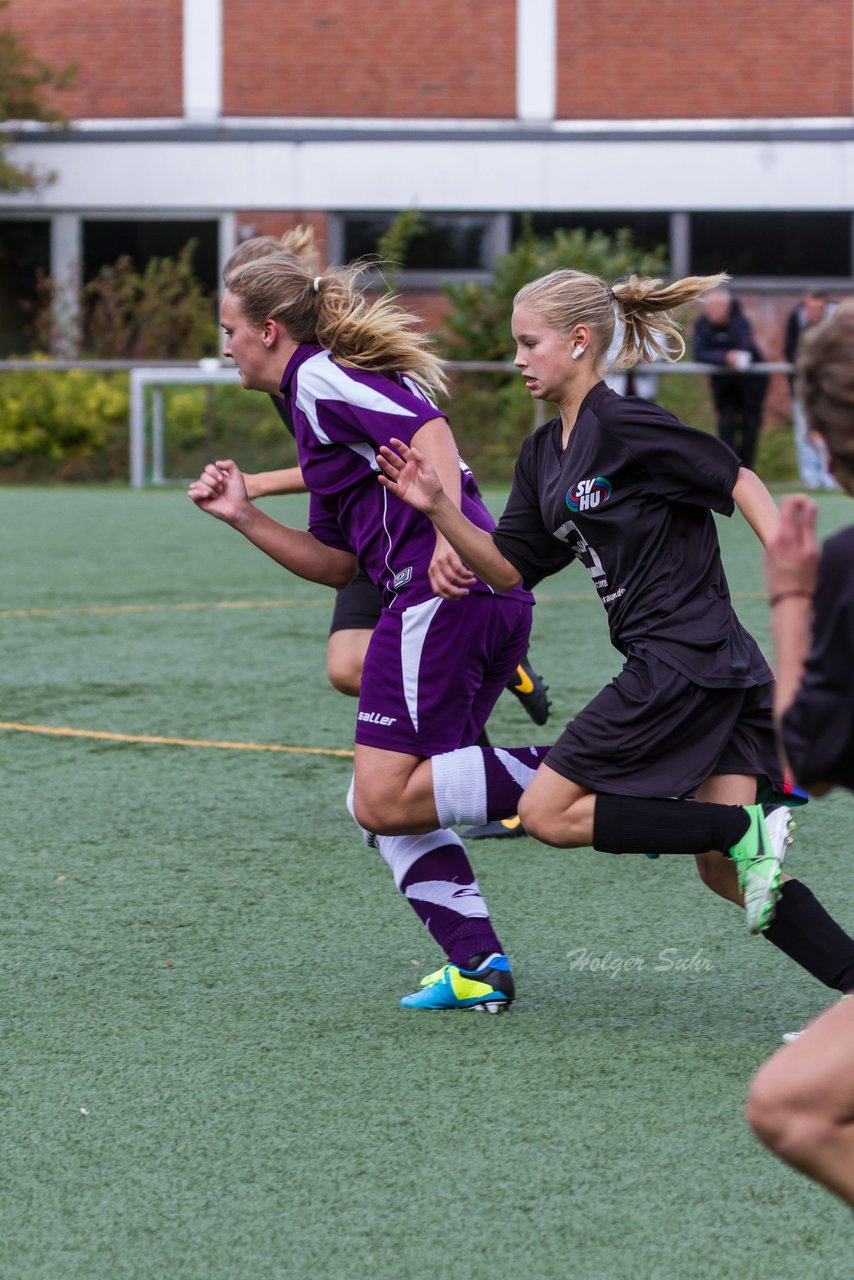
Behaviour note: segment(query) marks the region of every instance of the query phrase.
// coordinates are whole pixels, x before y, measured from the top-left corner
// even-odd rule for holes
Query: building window
[[[691,267],[696,274],[713,274],[724,270],[737,277],[797,277],[814,279],[851,276],[851,219],[848,213],[808,212],[755,212],[743,213],[705,212],[691,214]]]
[[[490,235],[495,216],[484,214],[425,213],[421,215],[421,230],[408,241],[405,264],[406,271],[454,271],[467,272],[483,270],[489,266],[490,252]],[[353,214],[341,215],[341,259],[348,261],[377,254],[380,239],[392,226],[395,215],[383,213]]]
[[[6,358],[27,353],[39,345],[32,330],[39,275],[48,276],[50,269],[50,225],[48,221],[0,220],[0,357]]]
[[[643,252],[650,252],[669,245],[670,227],[669,214],[661,212],[602,212],[577,210],[564,212],[534,213],[517,213],[513,215],[511,233],[514,242],[519,238],[525,225],[530,225],[537,236],[550,237],[557,231],[580,229],[588,233],[600,232],[612,237],[619,230],[626,229],[631,233],[634,244]]]
[[[83,275],[85,282],[93,279],[104,266],[113,265],[122,255],[132,258],[137,270],[142,270],[151,258],[175,257],[192,238],[197,242],[193,263],[195,275],[206,292],[215,292],[218,285],[218,223],[213,221],[177,220],[173,221],[139,220],[118,221],[93,219],[83,221]]]

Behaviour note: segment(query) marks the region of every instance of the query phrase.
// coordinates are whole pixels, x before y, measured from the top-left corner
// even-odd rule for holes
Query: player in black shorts
[[[781,527],[766,549],[766,577],[771,605],[777,681],[775,715],[783,750],[798,781],[817,797],[839,785],[854,792],[854,524],[827,539],[819,559],[815,504],[803,494],[785,500]],[[776,1055],[756,1074],[748,1100],[747,1118],[759,1137],[779,1156],[854,1207],[854,997],[836,1003]],[[847,493],[854,495],[854,305],[847,303],[807,335],[798,363],[799,392],[809,423],[825,442],[834,476]]]
[[[625,367],[654,357],[675,358],[685,347],[669,312],[721,283],[725,277],[691,278],[666,286],[633,277],[610,289],[599,277],[559,270],[522,288],[515,301],[512,326],[517,349],[515,361],[533,397],[558,405],[561,415],[524,441],[507,507],[493,532],[478,530],[451,508],[434,471],[414,449],[381,450],[382,484],[427,514],[471,569],[500,592],[521,580],[528,588],[577,559],[590,572],[607,614],[612,643],[626,658],[622,672],[572,720],[553,748],[465,749],[425,762],[418,777],[425,824],[488,820],[517,807],[526,830],[547,844],[620,853],[694,854],[702,880],[719,895],[746,908],[748,923],[829,987],[843,992],[854,984],[854,944],[804,885],[780,871],[790,828],[786,806],[757,804],[757,788],[780,795],[784,786],[772,724],[773,677],[767,663],[733,611],[712,512],[730,515],[737,504],[764,543],[776,533],[780,513],[762,482],[716,437],[684,426],[662,407],[610,391],[601,377],[618,310],[626,332],[619,362]]]

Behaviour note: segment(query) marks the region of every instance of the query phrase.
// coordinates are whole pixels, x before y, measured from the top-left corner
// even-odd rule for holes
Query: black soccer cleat
[[[549,718],[551,703],[547,696],[548,688],[541,676],[533,670],[526,655],[520,663],[514,675],[506,686],[518,699],[535,724],[544,725]]]
[[[493,838],[513,838],[527,835],[518,816],[501,820],[497,819],[479,826],[472,826],[460,832],[462,840],[473,840]]]

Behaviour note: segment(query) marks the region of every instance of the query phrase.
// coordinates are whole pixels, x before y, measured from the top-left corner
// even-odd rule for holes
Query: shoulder
[[[599,421],[600,426],[617,434],[623,429],[630,430],[637,426],[647,428],[658,426],[668,427],[683,426],[679,419],[670,411],[656,403],[637,396],[623,396],[602,384],[604,391],[591,401],[590,406]]]
[[[345,403],[355,410],[384,413],[427,420],[432,417],[447,417],[412,380],[400,375],[342,365],[327,350],[308,347],[304,358],[299,364],[294,376],[298,403],[303,405],[309,402]]]
[[[824,571],[838,575],[837,582],[847,589],[846,594],[854,594],[854,525],[845,528],[827,538],[823,545],[821,555],[821,564]]]

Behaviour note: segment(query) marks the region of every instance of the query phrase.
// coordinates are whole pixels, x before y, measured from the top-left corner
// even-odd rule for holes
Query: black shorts
[[[373,631],[382,611],[382,603],[380,591],[360,568],[352,581],[345,587],[337,590],[329,634],[344,630],[364,629]]]
[[[777,754],[772,718],[773,684],[747,688],[703,688],[649,654],[631,656],[619,674],[568,725],[544,761],[560,775],[592,791],[639,797],[689,797],[714,773],[766,776],[775,792],[783,791],[783,775]]]

